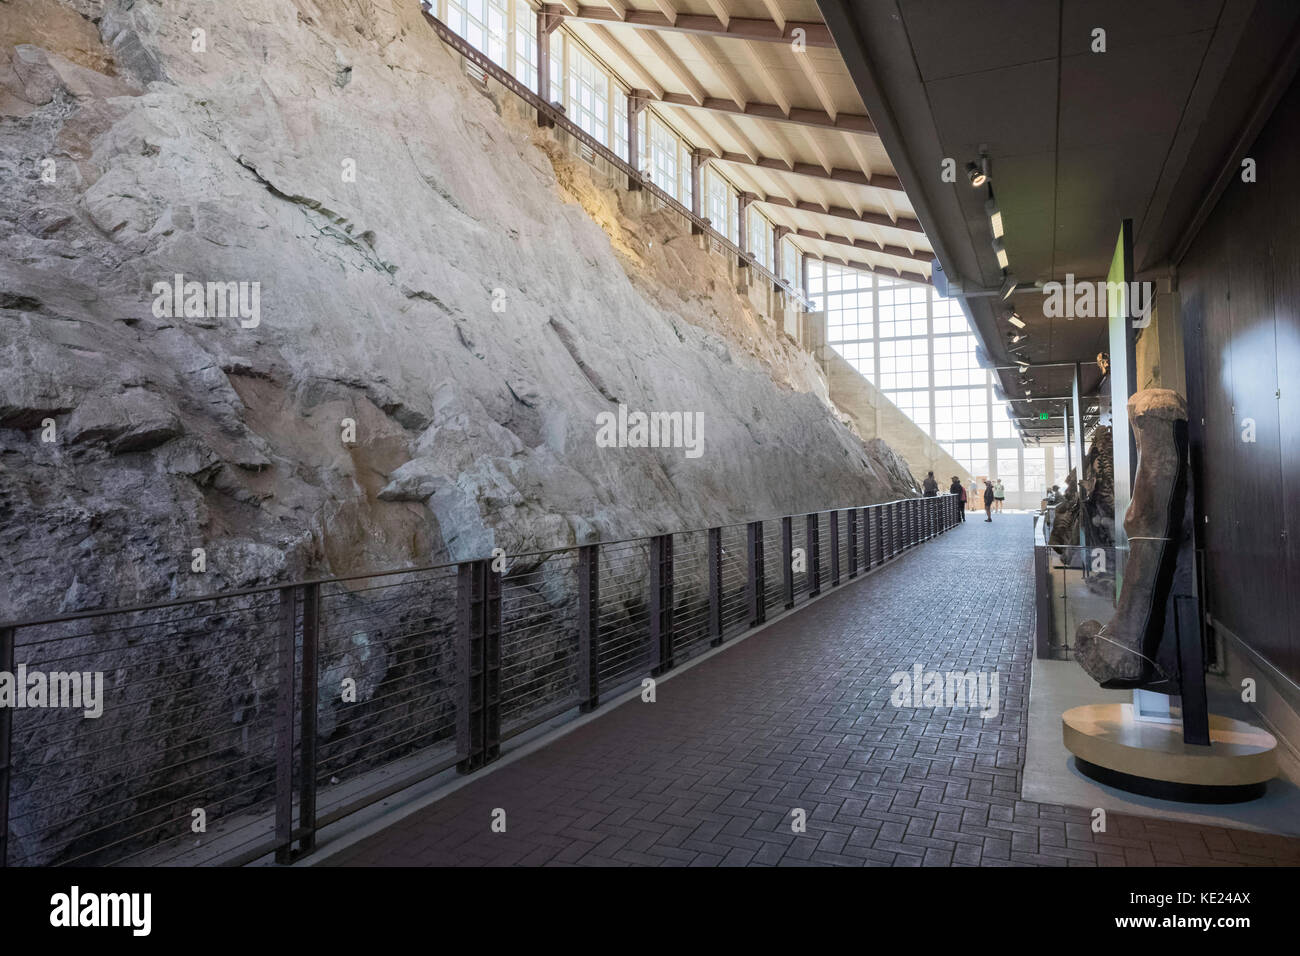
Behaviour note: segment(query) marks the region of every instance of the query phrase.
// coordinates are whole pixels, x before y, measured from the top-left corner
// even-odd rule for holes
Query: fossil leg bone
[[[1170,389],[1149,389],[1134,394],[1128,401],[1128,415],[1136,437],[1139,455],[1131,502],[1123,520],[1130,547],[1115,615],[1105,626],[1094,620],[1081,623],[1075,634],[1075,658],[1089,675],[1106,687],[1147,687],[1177,694],[1176,649],[1164,647],[1166,607],[1184,534],[1187,481],[1187,415],[1185,399]]]

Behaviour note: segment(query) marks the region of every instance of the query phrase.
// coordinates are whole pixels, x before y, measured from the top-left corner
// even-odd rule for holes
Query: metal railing
[[[954,526],[957,499],[944,495],[533,553],[248,589],[136,607],[86,612],[0,626],[0,671],[17,676],[28,691],[34,674],[44,675],[47,696],[75,675],[103,675],[100,716],[87,716],[88,696],[71,708],[25,695],[25,707],[0,707],[0,861],[7,865],[244,864],[272,854],[281,863],[311,852],[319,829],[453,766],[468,774],[498,758],[504,742],[571,710],[590,711],[614,693],[698,655]]]
[[[694,213],[669,193],[657,186],[632,165],[599,140],[589,134],[569,118],[562,109],[548,102],[435,16],[430,7],[422,4],[422,13],[442,41],[487,75],[524,101],[557,128],[579,142],[627,177],[630,182],[653,195],[659,202],[687,221],[693,232],[707,236],[713,244],[734,256],[737,262],[744,265],[790,297],[805,311],[813,311],[813,304],[794,283],[778,276],[712,226],[711,220]]]

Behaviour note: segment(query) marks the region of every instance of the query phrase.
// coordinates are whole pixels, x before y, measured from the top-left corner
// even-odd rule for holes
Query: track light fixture
[[[967,163],[966,168],[966,172],[971,186],[977,188],[986,184],[989,178],[980,165],[973,161]]]
[[[1007,321],[1012,325],[1019,329],[1024,329],[1026,326],[1025,322],[1019,316],[1018,312],[1012,311],[1007,317]]]
[[[986,215],[989,220],[992,234],[995,239],[1002,239],[1004,235],[1004,227],[1001,213],[993,196],[990,194],[984,204]]]
[[[1013,274],[1007,273],[1004,279],[1000,292],[1000,298],[1006,302],[1016,290],[1017,282]]]
[[[995,238],[992,242],[992,247],[1000,269],[1005,270],[1009,267],[1009,258],[1002,239]]]

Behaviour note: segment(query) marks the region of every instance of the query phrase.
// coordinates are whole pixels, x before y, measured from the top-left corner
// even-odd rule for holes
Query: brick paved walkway
[[[1019,799],[1025,744],[1033,609],[1030,517],[1005,514],[988,527],[974,519],[659,686],[657,703],[625,703],[531,755],[492,773],[325,861],[328,865],[1103,865],[1300,863],[1300,839],[1109,814],[1107,834],[1093,834],[1087,810],[1028,803]],[[998,671],[1002,702],[998,716],[983,720],[971,710],[893,707],[890,675],[919,663],[925,671]],[[498,806],[507,812],[507,833],[490,832],[490,814]],[[807,811],[807,832],[791,833],[791,810]],[[980,568],[988,587],[972,591],[973,574]]]

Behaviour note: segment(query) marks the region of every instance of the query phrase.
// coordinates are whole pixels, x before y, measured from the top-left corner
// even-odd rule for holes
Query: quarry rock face
[[[0,574],[13,585],[0,600],[0,617],[145,601],[306,572],[340,573],[475,556],[496,545],[514,551],[889,499],[911,491],[886,448],[866,447],[830,411],[811,361],[734,295],[719,259],[705,254],[668,215],[625,210],[626,197],[599,185],[520,119],[472,88],[411,1],[387,5],[354,0],[197,2],[5,0],[0,53],[0,165],[7,185],[0,199],[0,359]],[[688,459],[681,448],[596,447],[596,416],[621,404],[633,411],[700,413],[703,454]],[[193,546],[225,548],[201,578],[188,570]],[[248,556],[264,545],[281,556],[271,564]]]
[[[723,261],[700,248],[680,222],[596,181],[517,108],[475,89],[410,0],[0,0],[0,601],[0,621],[148,602],[274,583],[523,552],[882,501],[915,493],[906,463],[880,442],[865,444],[831,407],[814,362],[735,293]],[[196,799],[170,767],[205,768],[204,799],[264,800],[268,791],[247,784],[272,758],[255,743],[274,703],[274,611],[254,601],[196,626],[159,613],[131,630],[72,625],[50,638],[66,660],[111,670],[104,718],[78,727],[78,739],[32,710],[16,721],[11,857],[27,862],[95,861],[96,832],[187,816]],[[375,612],[351,629],[325,631],[322,678],[355,677],[362,708],[408,650]],[[697,424],[697,449],[598,442],[598,415],[676,414]],[[322,698],[321,736],[346,723],[351,756],[380,725]],[[531,584],[549,603],[557,574],[546,571]],[[192,688],[159,710],[155,688]],[[413,695],[405,705],[425,715],[445,713]],[[359,605],[365,596],[342,593],[340,607]],[[439,687],[452,678],[435,654]],[[175,806],[148,803],[164,790]]]

